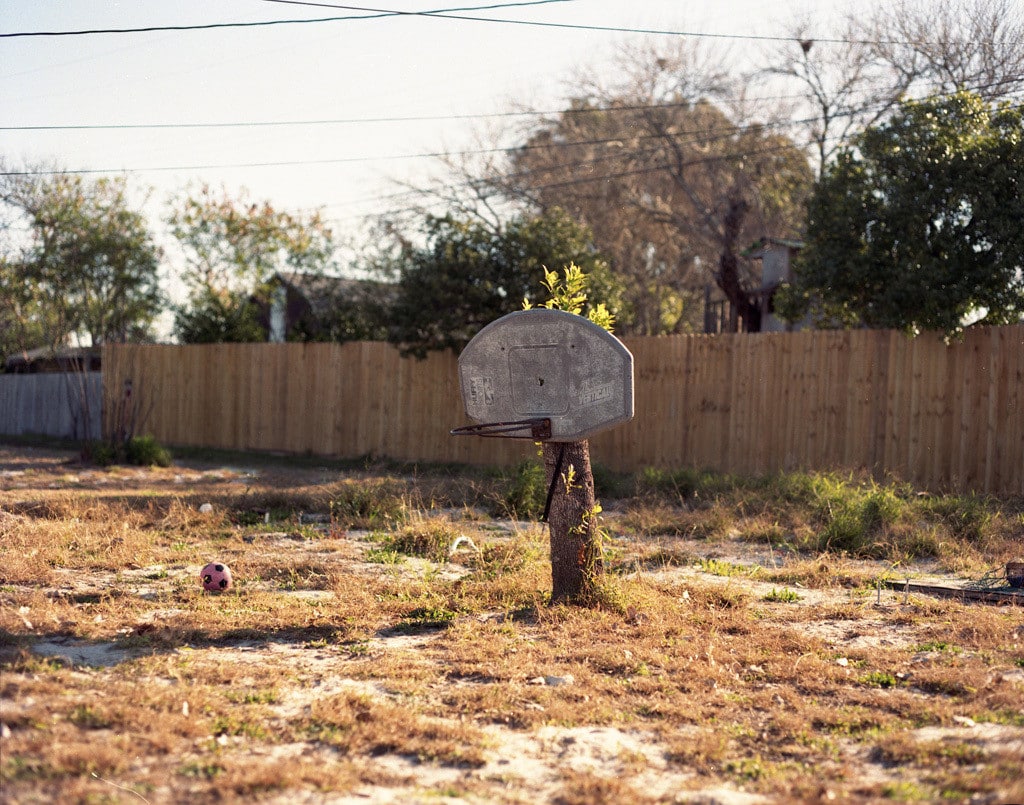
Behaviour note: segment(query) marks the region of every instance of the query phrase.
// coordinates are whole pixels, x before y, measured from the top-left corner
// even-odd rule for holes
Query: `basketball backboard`
[[[478,423],[488,424],[550,419],[550,436],[544,435],[544,441],[575,442],[633,417],[633,356],[617,337],[583,317],[563,311],[539,308],[511,313],[487,325],[469,343],[458,360],[462,395],[467,416]],[[537,439],[527,432],[503,434]]]

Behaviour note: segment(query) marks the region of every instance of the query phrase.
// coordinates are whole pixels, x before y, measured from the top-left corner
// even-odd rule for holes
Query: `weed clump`
[[[443,562],[447,560],[461,534],[449,521],[441,519],[433,519],[405,527],[400,532],[384,537],[384,547],[400,554],[424,558],[437,562]]]
[[[711,500],[734,490],[743,485],[740,479],[708,470],[699,470],[688,468],[670,470],[648,467],[641,471],[636,480],[636,496],[643,498],[657,497],[673,499],[677,502],[691,504],[701,499]]]
[[[505,480],[505,488],[500,498],[500,514],[506,514],[514,518],[535,520],[540,518],[544,510],[547,494],[547,485],[544,467],[536,461],[525,461],[518,465]]]
[[[408,520],[408,508],[405,486],[402,482],[386,479],[367,481],[348,481],[336,491],[329,502],[329,508],[332,521],[345,528],[359,528],[372,529],[393,527]]]
[[[624,524],[645,535],[669,535],[708,539],[735,532],[748,542],[767,542],[775,548],[787,545],[798,550],[898,561],[933,557],[955,565],[985,548],[999,550],[1007,532],[1014,528],[999,503],[978,495],[928,495],[898,481],[881,482],[852,474],[804,472],[786,472],[757,477],[742,477],[689,468],[674,470],[647,468],[636,475],[636,499]]]
[[[120,463],[138,466],[148,466],[169,467],[173,461],[171,453],[157,442],[153,436],[133,437],[121,443],[91,442],[84,451],[86,458],[96,465],[105,467]]]

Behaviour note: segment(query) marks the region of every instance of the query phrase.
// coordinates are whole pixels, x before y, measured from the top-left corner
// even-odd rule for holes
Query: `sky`
[[[40,162],[66,170],[124,172],[138,189],[153,188],[146,208],[158,217],[168,198],[205,182],[294,212],[320,208],[339,234],[358,231],[363,217],[408,205],[401,183],[417,184],[438,170],[438,159],[426,155],[479,148],[478,133],[518,118],[501,117],[516,108],[557,109],[564,107],[574,70],[609,71],[619,46],[642,35],[593,28],[652,29],[710,34],[694,39],[728,49],[738,62],[765,43],[731,36],[782,34],[786,23],[813,4],[721,0],[705,6],[676,0],[566,0],[513,4],[495,0],[378,0],[377,13],[337,3],[298,3],[269,0],[176,0],[173,4],[156,0],[0,0],[0,34],[78,31],[351,17],[343,20],[247,27],[0,38],[0,153],[9,170]],[[457,7],[467,10],[432,16],[408,13]],[[826,25],[829,3],[817,2],[815,15]],[[581,29],[521,23],[591,26]]]

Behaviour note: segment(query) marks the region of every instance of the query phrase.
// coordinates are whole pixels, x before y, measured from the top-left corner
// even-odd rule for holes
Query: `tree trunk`
[[[742,288],[739,277],[738,257],[728,246],[720,256],[719,285],[730,302],[729,332],[738,332],[738,321],[742,320],[745,332],[759,332],[761,328],[761,309],[754,299]]]
[[[736,246],[749,205],[741,196],[732,193],[729,198],[721,241],[722,249],[719,259],[719,269],[716,275],[717,283],[731,304],[730,319],[730,331],[735,333],[738,329],[737,317],[743,321],[745,332],[759,332],[761,328],[761,310],[756,297],[754,298],[742,287],[739,269],[739,262],[736,252]]]
[[[546,474],[549,490],[555,478],[555,486],[548,517],[552,574],[552,603],[589,603],[594,592],[597,579],[603,570],[601,551],[595,521],[595,491],[587,441],[567,443],[544,443],[543,451]]]

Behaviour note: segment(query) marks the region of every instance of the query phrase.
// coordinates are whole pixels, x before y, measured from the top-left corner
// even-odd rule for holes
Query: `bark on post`
[[[548,518],[552,575],[552,603],[588,603],[594,594],[597,579],[603,570],[602,556],[595,523],[595,491],[587,441],[566,443],[544,443],[543,452],[548,487],[556,480]],[[562,457],[557,479],[555,475],[561,451]]]

